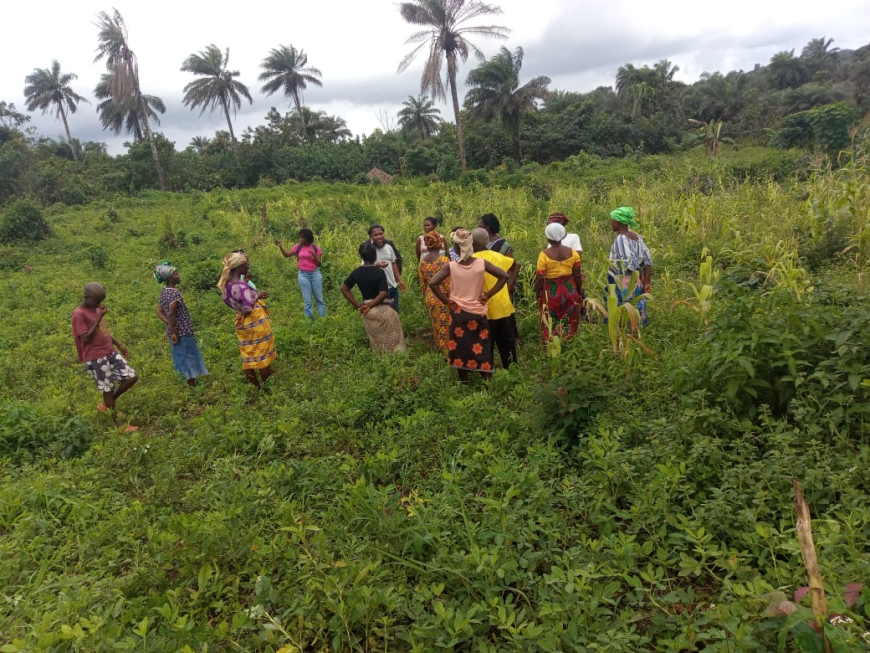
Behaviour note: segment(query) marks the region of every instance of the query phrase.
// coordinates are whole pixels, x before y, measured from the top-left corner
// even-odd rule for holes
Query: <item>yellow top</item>
[[[562,261],[556,261],[548,257],[543,250],[539,255],[536,270],[541,273],[548,279],[553,279],[572,275],[574,266],[580,263],[581,259],[580,254],[576,251],[572,250],[572,256]]]
[[[493,320],[505,318],[513,314],[515,310],[508,291],[507,284],[488,300],[487,318]],[[513,266],[514,259],[510,258],[491,250],[482,250],[474,254],[475,257],[485,260],[502,269],[506,272]],[[485,274],[484,285],[484,291],[487,292],[496,285],[496,278],[489,274]]]

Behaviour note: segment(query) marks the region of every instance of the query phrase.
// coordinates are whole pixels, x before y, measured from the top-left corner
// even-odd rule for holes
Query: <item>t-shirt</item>
[[[487,304],[487,317],[492,320],[502,319],[510,316],[515,312],[506,283],[499,292],[491,296]],[[506,272],[513,266],[515,260],[490,250],[483,250],[475,253],[473,257],[483,259],[502,269]],[[487,292],[494,287],[497,281],[495,277],[487,273],[484,279],[484,291]]]
[[[385,243],[383,247],[379,248],[376,247],[377,256],[376,263],[386,262],[389,264],[382,269],[386,276],[387,283],[390,289],[397,287],[397,281],[393,269],[392,264],[397,262],[396,254],[394,248],[389,244]]]
[[[561,245],[569,247],[575,251],[582,252],[582,245],[578,234],[574,233],[567,233],[560,243]]]
[[[170,311],[170,307],[173,302],[177,302],[176,315],[177,335],[181,337],[194,335],[194,329],[190,313],[184,301],[180,292],[175,288],[165,287],[161,293],[158,303],[168,317]],[[166,324],[166,331],[167,335],[171,335],[171,328]]]
[[[299,271],[308,272],[314,272],[318,267],[315,261],[315,253],[319,256],[322,252],[320,247],[314,244],[302,246],[298,243],[291,248],[291,252],[297,255],[297,263]]]
[[[351,289],[355,286],[359,287],[363,300],[370,300],[376,298],[380,292],[388,292],[388,284],[385,270],[375,266],[361,266],[356,269],[345,279],[343,283],[347,288]],[[386,245],[384,249],[390,248]]]
[[[87,333],[98,318],[96,309],[90,309],[79,305],[72,313],[72,330],[79,361],[84,363],[110,355],[114,350],[114,345],[104,318],[101,321],[90,342],[84,342],[81,336]]]

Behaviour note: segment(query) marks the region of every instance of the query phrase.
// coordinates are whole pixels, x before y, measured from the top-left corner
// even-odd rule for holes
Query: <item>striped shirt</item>
[[[611,265],[609,270],[613,276],[623,276],[652,265],[651,254],[642,237],[636,233],[637,240],[632,239],[621,233],[616,238],[611,248],[609,256]]]

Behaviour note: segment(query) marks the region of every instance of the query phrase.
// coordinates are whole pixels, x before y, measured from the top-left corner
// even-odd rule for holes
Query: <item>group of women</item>
[[[447,238],[438,232],[435,217],[424,220],[424,233],[416,242],[418,277],[431,320],[435,342],[462,381],[467,383],[470,370],[490,377],[493,369],[493,344],[497,345],[504,368],[516,361],[517,331],[512,297],[520,266],[513,259],[513,247],[501,236],[497,216],[485,214],[473,232],[456,226]],[[536,266],[535,287],[544,342],[556,336],[566,340],[576,333],[584,312],[582,247],[579,236],[566,230],[569,219],[562,212],[549,215],[544,233],[548,246],[539,253]],[[276,352],[267,303],[268,292],[258,290],[250,280],[250,263],[245,251],[237,250],[223,258],[223,267],[218,284],[224,303],[235,312],[235,327],[244,373],[252,384],[259,387],[269,378]],[[359,313],[373,350],[384,352],[405,350],[405,338],[378,248],[384,245],[371,238],[359,246],[360,265],[346,277],[340,291]],[[642,324],[647,322],[645,295],[650,289],[652,262],[649,250],[639,234],[635,213],[630,207],[620,207],[610,213],[610,225],[616,236],[609,255],[608,283],[615,287],[619,304],[632,301],[640,312]],[[181,280],[177,270],[165,261],[156,267],[153,276],[165,286],[158,303],[158,314],[165,324],[172,345],[174,367],[193,385],[206,371],[193,334],[191,318],[175,285]],[[322,318],[326,313],[321,277],[322,252],[309,229],[302,229],[299,242],[288,250],[275,241],[284,257],[296,257],[306,317],[314,319],[312,296]],[[358,287],[361,300],[351,291]]]

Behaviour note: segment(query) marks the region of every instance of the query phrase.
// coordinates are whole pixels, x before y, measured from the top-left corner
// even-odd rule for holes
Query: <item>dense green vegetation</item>
[[[241,190],[179,193],[146,192],[73,206],[14,205],[15,241],[0,252],[2,382],[0,400],[0,650],[157,651],[533,650],[720,651],[821,650],[806,598],[790,618],[770,611],[807,582],[795,534],[791,482],[800,480],[810,506],[830,611],[849,618],[823,628],[838,651],[866,650],[870,624],[870,474],[870,307],[865,286],[870,254],[870,195],[863,138],[835,171],[796,151],[728,147],[714,160],[705,153],[608,159],[583,154],[547,167],[505,165],[449,183],[411,180],[386,186],[306,183]],[[371,221],[380,221],[409,258],[424,215],[470,226],[485,210],[499,214],[523,268],[517,303],[523,340],[519,365],[462,388],[434,348],[419,288],[402,298],[402,319],[410,345],[407,355],[372,356],[358,317],[336,292]],[[654,259],[650,325],[640,335],[650,354],[627,337],[614,343],[598,318],[560,350],[541,348],[530,280],[548,212],[564,211],[583,240],[587,291],[599,298],[611,239],[606,212],[623,203],[635,206]],[[141,382],[118,403],[143,431],[121,437],[94,408],[100,397],[75,358],[68,319],[85,283],[96,279],[107,287],[108,325],[130,348]],[[250,254],[257,286],[268,289],[279,353],[271,395],[254,395],[240,371],[231,314],[214,289],[221,255],[240,246]],[[177,265],[211,374],[193,393],[173,373],[149,268],[164,257]],[[300,225],[312,226],[325,253],[324,279],[329,316],[311,325],[304,319],[294,271],[271,243],[275,236],[291,240]],[[856,581],[866,585],[846,602],[843,588]]]

